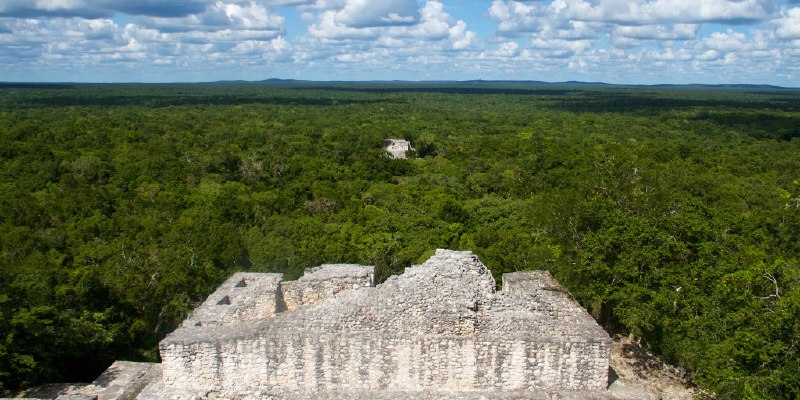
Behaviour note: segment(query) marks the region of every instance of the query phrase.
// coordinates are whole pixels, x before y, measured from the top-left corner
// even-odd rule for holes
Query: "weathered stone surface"
[[[280,286],[283,274],[257,273],[248,273],[240,272],[234,274],[225,282],[183,322],[183,326],[191,326],[204,327],[222,325],[263,319],[278,312],[282,303]]]
[[[504,275],[506,290],[495,293],[495,280],[473,253],[439,250],[433,258],[374,288],[344,271],[355,266],[312,270],[305,281],[316,302],[309,304],[304,300],[291,301],[295,304],[308,304],[291,311],[217,325],[213,330],[187,322],[160,344],[165,392],[199,393],[205,396],[270,398],[272,392],[290,398],[326,398],[342,392],[349,398],[380,398],[390,392],[395,399],[406,393],[417,398],[427,393],[454,393],[456,398],[472,394],[484,398],[544,398],[560,391],[593,393],[601,399],[607,385],[610,338],[546,272],[527,272]],[[337,293],[326,284],[324,276],[350,282],[349,290]],[[283,298],[305,299],[300,280],[290,285]],[[205,304],[217,304],[221,293],[215,293]],[[233,306],[235,297],[228,297]]]
[[[116,361],[102,374],[89,385],[83,388],[79,392],[73,393],[76,395],[94,396],[99,400],[123,400],[134,399],[143,389],[152,380],[161,373],[161,365],[154,363],[148,363],[121,361]]]
[[[65,394],[57,397],[56,400],[98,400],[98,396],[96,395],[78,394]]]
[[[281,287],[286,311],[293,311],[301,306],[315,303],[326,299],[342,291],[374,286],[374,267],[351,264],[324,264],[319,267],[307,269],[302,277],[295,281],[284,282]]]
[[[138,362],[116,361],[102,374],[90,384],[52,384],[32,389],[22,394],[26,398],[40,398],[62,400],[131,400],[137,398],[141,391],[161,374],[161,365],[156,363],[144,363]]]

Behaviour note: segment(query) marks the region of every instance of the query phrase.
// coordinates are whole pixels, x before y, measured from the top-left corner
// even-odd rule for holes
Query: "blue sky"
[[[234,80],[259,80],[273,77],[316,80],[451,80],[484,79],[559,81],[573,80],[639,84],[670,83],[753,83],[800,87],[800,0],[557,0],[547,1],[465,0],[1,0],[0,5],[0,81],[159,82]]]

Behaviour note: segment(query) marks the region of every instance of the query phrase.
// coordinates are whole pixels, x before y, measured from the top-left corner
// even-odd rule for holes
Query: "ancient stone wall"
[[[299,306],[311,304],[324,300],[342,291],[374,286],[374,267],[351,264],[324,264],[319,267],[307,269],[302,277],[295,281],[289,281],[282,284],[283,299],[287,311],[293,311]]]
[[[608,370],[608,344],[584,341],[537,341],[480,336],[456,337],[441,335],[409,337],[393,337],[381,334],[337,334],[315,333],[300,335],[289,333],[276,333],[216,342],[172,343],[161,349],[165,383],[196,391],[213,390],[229,394],[278,387],[290,390],[318,391],[333,390],[410,390],[439,389],[464,391],[489,389],[510,390],[546,388],[575,389],[605,389]]]
[[[204,326],[227,325],[248,321],[260,320],[274,314],[280,310],[282,303],[280,285],[282,274],[257,273],[248,273],[240,272],[234,274],[227,280],[211,295],[183,322],[183,326]]]
[[[547,273],[517,273],[504,276],[506,291],[495,293],[494,279],[473,253],[440,250],[422,266],[414,267],[376,287],[364,284],[367,278],[354,284],[352,273],[341,273],[352,266],[309,271],[303,285],[283,283],[283,298],[291,312],[284,312],[244,324],[232,324],[211,330],[187,323],[160,343],[165,387],[175,390],[196,391],[215,391],[225,396],[267,388],[304,391],[352,390],[369,391],[434,389],[462,391],[487,390],[601,389],[607,386],[610,338]],[[337,276],[350,283],[350,289],[331,297],[334,290],[322,282]],[[309,305],[305,299],[317,300]]]

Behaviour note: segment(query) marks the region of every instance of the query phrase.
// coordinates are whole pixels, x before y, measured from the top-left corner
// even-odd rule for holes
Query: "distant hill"
[[[574,86],[597,87],[640,87],[663,88],[720,88],[743,89],[793,89],[788,87],[764,84],[700,84],[696,83],[684,84],[616,84],[601,82],[570,81],[558,82],[550,82],[534,80],[486,80],[482,79],[468,80],[424,80],[420,81],[402,80],[376,80],[354,81],[324,81],[271,78],[255,82],[261,83],[276,84],[310,83],[315,84],[389,84],[412,85],[491,85],[540,86]],[[234,81],[238,83],[247,81]]]
[[[633,86],[652,87],[686,87],[709,88],[721,88],[744,89],[790,89],[792,88],[773,85],[763,84],[657,84],[653,85],[635,85]]]
[[[313,82],[315,81],[302,80],[290,79],[270,78],[257,82],[264,83],[274,83],[278,84],[285,83],[302,83]]]
[[[306,84],[321,85],[380,85],[423,86],[447,85],[456,86],[495,86],[518,87],[562,87],[566,86],[588,88],[614,87],[621,88],[704,88],[727,89],[755,89],[770,90],[799,89],[795,87],[789,87],[765,84],[703,84],[699,83],[681,84],[616,84],[601,82],[567,81],[561,82],[549,82],[534,80],[486,80],[482,79],[466,80],[421,80],[417,81],[407,80],[372,80],[354,81],[334,80],[328,81],[272,78],[256,81],[244,80],[222,80],[206,82],[172,82],[176,84],[241,84],[302,85]],[[117,83],[86,83],[64,82],[6,82],[0,81],[0,88],[72,89],[77,85],[110,84],[153,84],[162,85],[166,83],[121,82]]]

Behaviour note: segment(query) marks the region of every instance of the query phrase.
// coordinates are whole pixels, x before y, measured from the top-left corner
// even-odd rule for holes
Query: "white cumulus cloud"
[[[318,21],[310,26],[308,30],[309,34],[314,37],[326,39],[340,40],[355,39],[374,39],[379,36],[379,32],[377,28],[359,28],[351,27],[337,21],[336,16],[336,12],[328,10],[322,13]]]
[[[796,39],[800,39],[800,7],[796,7],[787,10],[776,22],[777,25],[776,34],[779,38],[792,40]]]
[[[336,22],[342,24],[352,27],[371,27],[401,25],[411,25],[416,23],[419,18],[418,6],[416,0],[383,0],[379,1],[367,0],[348,0],[342,9],[336,12],[335,17]]]
[[[612,35],[626,38],[642,40],[690,40],[695,38],[699,29],[699,25],[695,24],[676,24],[672,25],[661,25],[615,26],[612,31]]]
[[[340,79],[377,77],[436,78],[436,72],[452,77],[473,74],[470,78],[622,81],[639,79],[650,82],[713,81],[785,82],[800,86],[800,7],[797,0],[501,0],[478,2],[454,0],[33,0],[0,0],[0,74],[9,79],[27,79],[38,71],[48,71],[53,77],[68,71],[98,80],[95,70],[106,68],[107,76],[201,80],[216,73],[232,79],[280,75],[279,70],[298,78]]]
[[[651,24],[682,23],[686,24],[710,22],[740,24],[754,23],[762,20],[769,19],[775,10],[772,1],[768,0],[646,0],[556,0],[564,5],[564,12],[570,19],[598,21],[630,25]]]

